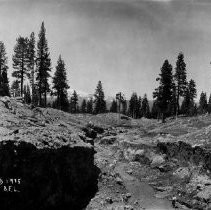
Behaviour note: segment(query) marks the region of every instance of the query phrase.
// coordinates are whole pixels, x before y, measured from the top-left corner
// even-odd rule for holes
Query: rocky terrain
[[[0,110],[1,112],[0,125],[0,195],[1,209],[81,209],[85,208],[98,189],[98,176],[100,171],[94,164],[94,149],[92,145],[84,142],[80,137],[83,133],[81,129],[83,125],[76,119],[58,110],[37,108],[33,109],[19,101],[5,97],[0,99]]]
[[[84,209],[88,210],[121,209],[156,209],[169,210],[173,209],[171,202],[174,197],[177,209],[211,209],[211,153],[210,149],[211,121],[211,116],[207,115],[189,118],[183,117],[176,119],[168,119],[165,124],[152,120],[146,119],[134,120],[123,115],[118,125],[117,114],[102,114],[98,115],[80,114],[74,115],[50,108],[32,108],[28,105],[22,103],[21,100],[2,97],[0,101],[1,116],[0,121],[0,199],[2,209],[72,209],[77,210]]]

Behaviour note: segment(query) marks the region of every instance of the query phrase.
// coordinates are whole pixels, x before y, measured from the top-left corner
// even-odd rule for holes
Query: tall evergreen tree
[[[173,79],[172,88],[172,97],[168,108],[168,112],[170,116],[175,116],[176,114],[177,107],[176,92],[176,88],[174,80]]]
[[[70,100],[70,109],[71,113],[77,113],[78,111],[78,96],[75,90],[74,90],[73,94]]]
[[[9,90],[9,83],[7,73],[8,68],[7,64],[7,60],[6,51],[4,43],[0,41],[0,95],[3,96],[8,96],[10,95]]]
[[[44,22],[42,22],[40,31],[38,37],[39,37],[37,45],[37,53],[36,66],[37,64],[36,71],[37,75],[36,79],[38,87],[39,95],[39,105],[42,106],[46,107],[47,101],[47,92],[49,92],[49,84],[48,80],[50,76],[49,72],[51,71],[51,62],[50,55],[48,47],[48,43],[46,37],[46,30],[44,24]],[[44,103],[42,99],[42,98],[44,97]]]
[[[188,88],[187,88],[184,95],[184,99],[181,106],[181,111],[180,109],[181,114],[188,115],[190,115],[189,111],[191,106],[194,106],[194,103],[193,105],[190,97],[190,92]]]
[[[29,70],[28,77],[30,81],[32,92],[32,104],[36,103],[35,102],[35,63],[36,59],[35,50],[35,36],[33,31],[30,35],[30,37],[28,41],[28,54],[27,52],[28,59],[28,68]]]
[[[115,100],[113,100],[110,108],[110,112],[117,113],[117,101]]]
[[[175,73],[174,78],[175,76],[176,90],[176,105],[177,103],[176,110],[176,116],[178,115],[180,110],[179,99],[184,96],[187,85],[187,81],[186,77],[187,77],[186,69],[186,65],[184,61],[184,56],[182,52],[180,52],[178,56],[176,64]]]
[[[139,111],[139,102],[138,98],[137,93],[134,92],[134,94],[133,92],[129,101],[129,112],[130,116],[136,119],[137,117],[138,119]]]
[[[95,91],[94,98],[95,96],[94,105],[95,103],[94,112],[95,114],[102,113],[106,112],[106,103],[104,93],[102,86],[101,80],[100,82],[99,80],[97,87]]]
[[[20,95],[20,88],[19,81],[18,80],[14,80],[12,83],[11,88],[11,92],[13,97],[19,97]]]
[[[10,96],[9,86],[9,82],[7,74],[7,69],[5,69],[7,68],[3,69],[2,74],[2,83],[3,81],[2,86],[3,92],[2,96]]]
[[[56,91],[57,99],[57,107],[62,110],[66,111],[68,106],[68,103],[67,90],[69,87],[67,83],[67,77],[66,73],[65,64],[60,55],[58,60],[57,63],[56,70],[53,79],[53,89],[57,90]]]
[[[32,103],[31,102],[31,97],[30,88],[28,84],[26,85],[24,85],[23,93],[24,95],[24,102],[28,104]]]
[[[159,113],[160,113],[158,105],[156,100],[154,100],[151,112],[151,117],[155,119],[159,119]]]
[[[147,95],[145,94],[142,101],[142,107],[141,108],[142,112],[142,116],[146,118],[149,118],[150,116],[150,109],[147,97]]]
[[[138,98],[138,116],[136,117],[141,118],[142,116],[142,109],[141,111],[142,103],[142,99],[140,95]]]
[[[199,105],[199,113],[201,114],[205,114],[207,111],[208,106],[207,102],[207,98],[206,93],[202,92],[200,96]]]
[[[196,99],[196,86],[195,81],[191,79],[189,82],[187,87],[185,91],[183,103],[182,101],[181,112],[181,113],[186,115],[193,116],[195,114],[195,110],[194,105],[195,105],[194,100],[195,97]]]
[[[211,111],[211,94],[210,94],[208,102],[208,112],[210,115]]]
[[[190,98],[193,102],[196,97],[197,95],[196,85],[194,80],[192,79],[191,79],[188,84],[188,87],[190,95]]]
[[[21,95],[22,97],[23,93],[23,86],[25,77],[28,73],[28,67],[27,69],[28,61],[28,39],[23,37],[19,36],[16,41],[18,41],[17,42],[14,48],[14,54],[12,60],[13,58],[13,66],[14,70],[12,74],[12,76],[16,78],[20,81]]]
[[[87,113],[92,114],[93,112],[93,100],[91,97],[87,102]]]
[[[80,109],[81,113],[86,113],[87,111],[87,103],[85,99],[84,98],[81,104],[81,108]]]
[[[125,115],[127,114],[127,100],[125,98],[122,102],[122,112],[121,113]]]
[[[159,75],[160,77],[156,79],[156,80],[160,82],[159,86],[155,91],[153,94],[153,96],[156,100],[157,105],[162,115],[162,119],[164,123],[165,122],[165,118],[168,113],[169,109],[168,111],[170,105],[172,101],[173,89],[173,79],[172,70],[172,66],[173,65],[169,64],[168,60],[165,60],[163,65],[161,69],[161,73]]]

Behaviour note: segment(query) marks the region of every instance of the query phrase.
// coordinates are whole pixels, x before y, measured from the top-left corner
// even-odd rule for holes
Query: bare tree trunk
[[[165,115],[166,114],[162,113],[162,123],[165,123]]]
[[[35,90],[34,89],[34,63],[31,71],[32,71],[32,104],[33,106],[35,102],[34,101]]]

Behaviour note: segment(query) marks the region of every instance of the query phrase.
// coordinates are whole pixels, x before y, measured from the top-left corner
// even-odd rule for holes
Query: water
[[[138,201],[138,202],[141,206],[146,208],[148,210],[173,210],[175,209],[171,206],[171,202],[169,200],[165,199],[161,199],[154,197],[155,192],[153,188],[148,184],[144,182],[142,182],[135,178],[131,176],[127,173],[125,172],[124,167],[127,165],[122,163],[121,164],[116,166],[116,170],[121,176],[121,177],[123,180],[128,191],[131,193],[132,197],[132,202]]]

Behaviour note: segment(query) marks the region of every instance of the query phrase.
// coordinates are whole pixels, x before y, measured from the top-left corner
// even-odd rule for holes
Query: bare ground
[[[210,173],[211,165],[210,151],[211,145],[211,116],[207,115],[189,118],[183,117],[176,119],[168,119],[165,124],[152,120],[146,119],[134,120],[123,116],[120,126],[118,125],[117,114],[102,114],[98,115],[80,114],[74,115],[48,108],[29,109],[30,107],[14,99],[6,98],[0,98],[1,117],[0,122],[0,137],[1,141],[6,140],[25,141],[34,144],[37,148],[41,147],[58,148],[62,145],[73,145],[77,144],[86,146],[83,141],[88,142],[94,141],[94,147],[97,153],[95,155],[95,165],[99,167],[101,171],[98,181],[98,191],[86,208],[88,210],[99,209],[172,209],[171,202],[172,198],[176,197],[176,206],[180,209],[210,209],[211,205],[211,177]],[[89,138],[84,131],[88,123],[94,124],[96,127],[104,129],[103,133],[98,130],[97,137]]]

